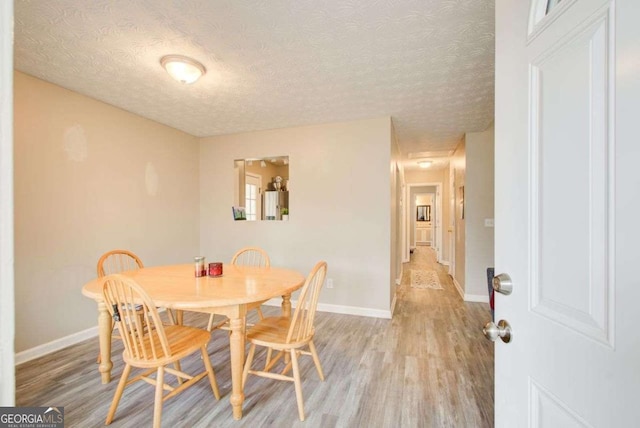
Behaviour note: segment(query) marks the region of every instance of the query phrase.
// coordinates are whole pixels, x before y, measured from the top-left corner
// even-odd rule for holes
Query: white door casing
[[[635,402],[640,390],[640,342],[636,328],[640,323],[640,286],[635,267],[640,264],[637,247],[640,237],[637,214],[640,210],[640,169],[634,164],[640,157],[636,123],[640,110],[640,3],[636,0],[562,0],[545,16],[546,1],[496,1],[496,213],[495,246],[496,273],[507,272],[514,282],[511,296],[495,295],[496,319],[506,319],[514,330],[511,343],[495,342],[496,427],[590,427],[637,426],[640,420],[640,407]]]
[[[415,225],[415,211],[412,210],[411,195],[412,189],[418,187],[428,187],[432,186],[436,188],[434,200],[434,206],[431,211],[432,219],[432,226],[433,230],[432,237],[434,241],[432,245],[436,251],[436,256],[439,263],[442,259],[442,223],[441,219],[442,195],[442,183],[438,182],[431,182],[429,183],[407,183],[405,187],[405,200],[408,202],[405,204],[404,223],[406,227],[404,231],[405,235],[404,239],[405,245],[403,262],[409,262],[410,247],[414,244],[411,239],[411,231]]]
[[[2,1],[0,5],[0,183],[0,406],[15,406],[15,387],[14,344],[15,326],[14,289],[13,190],[13,1]]]
[[[256,190],[255,195],[255,203],[256,207],[255,220],[262,220],[262,176],[249,173],[245,173],[245,186],[253,186]],[[247,205],[248,201],[245,201],[245,205],[247,208],[247,212],[249,207]],[[247,192],[245,192],[245,197],[247,197]]]

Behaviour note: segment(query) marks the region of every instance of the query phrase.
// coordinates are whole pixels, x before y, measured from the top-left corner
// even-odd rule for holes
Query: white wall
[[[466,175],[465,198],[466,259],[465,272],[465,300],[475,300],[488,301],[488,294],[486,274],[486,268],[494,266],[494,228],[485,226],[485,219],[494,219],[494,129],[493,124],[487,131],[466,134]]]
[[[287,267],[307,273],[318,260],[328,261],[328,278],[334,279],[335,289],[323,289],[320,299],[322,304],[364,308],[377,315],[390,313],[390,285],[394,280],[390,265],[392,241],[390,203],[392,196],[390,181],[390,166],[392,161],[391,120],[386,118],[275,130],[205,138],[201,140],[200,167],[201,210],[200,252],[210,260],[228,261],[236,250],[246,245],[258,245],[269,253],[273,265]],[[290,160],[290,221],[233,222],[231,212],[233,193],[233,159],[270,157],[276,155],[288,155]]]
[[[14,311],[14,283],[13,178],[13,104],[13,1],[0,2],[0,185],[0,406],[15,406],[14,337],[15,326]]]
[[[199,250],[199,203],[198,140],[192,136],[24,74],[15,72],[15,203],[16,311],[16,350],[20,351],[50,342],[97,325],[96,303],[81,295],[82,285],[96,276],[96,262],[102,253],[115,248],[127,248],[137,253],[147,266],[191,261]]]

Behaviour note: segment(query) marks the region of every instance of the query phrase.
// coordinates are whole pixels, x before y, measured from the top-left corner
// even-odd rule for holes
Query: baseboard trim
[[[470,302],[489,303],[489,297],[484,295],[466,294],[463,290],[461,286],[456,279],[452,275],[452,280],[458,292],[462,299],[466,302]]]
[[[318,303],[317,310],[321,312],[327,312],[339,314],[343,314],[388,319],[392,318],[392,310],[383,310],[359,307]],[[264,305],[271,306],[281,307],[282,300],[278,298],[274,298],[264,303]],[[295,307],[297,302],[293,300],[291,300],[292,307]]]
[[[98,327],[96,326],[52,341],[17,353],[15,355],[15,365],[17,366],[24,363],[81,342],[90,338],[97,337],[98,335]]]
[[[489,297],[487,296],[481,295],[465,294],[463,299],[467,302],[489,303]]]
[[[452,276],[452,279],[455,286],[461,298],[464,300],[464,296],[465,296],[461,286],[455,278],[455,277]]]
[[[65,348],[91,338],[98,337],[98,325],[84,330],[20,352],[15,354],[15,364],[16,366]],[[394,299],[390,310],[381,310],[368,308],[349,306],[319,303],[317,310],[323,312],[371,317],[386,319],[391,319],[396,300],[395,294]],[[283,300],[278,298],[267,301],[264,305],[280,307]],[[295,307],[297,302],[292,300],[292,307]]]

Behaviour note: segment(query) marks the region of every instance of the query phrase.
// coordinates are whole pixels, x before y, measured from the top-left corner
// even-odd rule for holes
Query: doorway
[[[435,252],[437,262],[442,261],[442,183],[438,182],[432,182],[430,183],[414,183],[406,184],[406,189],[405,200],[406,200],[404,216],[405,232],[403,238],[404,246],[403,262],[409,262],[412,247],[415,247],[415,227],[417,223],[417,209],[416,199],[417,195],[432,195],[432,203],[429,208],[430,216],[430,229],[431,236],[429,240]]]
[[[415,199],[411,202],[416,206],[415,210],[416,214],[412,222],[413,234],[412,245],[412,249],[419,245],[433,247],[435,247],[433,229],[433,225],[435,222],[435,209],[432,214],[432,209],[434,205],[435,197],[435,188],[433,193],[420,193],[415,195]]]

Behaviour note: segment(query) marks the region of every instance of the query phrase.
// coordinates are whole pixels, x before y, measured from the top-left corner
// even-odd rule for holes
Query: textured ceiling
[[[494,66],[494,0],[224,0],[15,0],[15,65],[18,70],[198,136],[207,136],[387,116],[392,117],[402,153],[453,150],[464,133],[484,130],[493,120]],[[172,80],[159,65],[159,59],[166,54],[182,54],[197,59],[207,67],[207,74],[194,85],[182,85]]]

